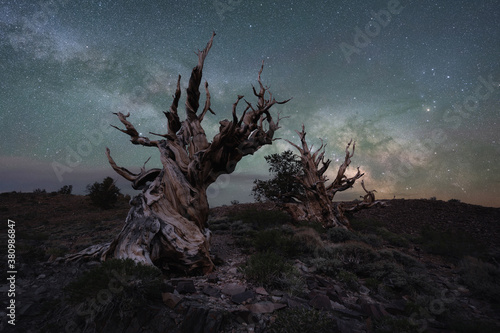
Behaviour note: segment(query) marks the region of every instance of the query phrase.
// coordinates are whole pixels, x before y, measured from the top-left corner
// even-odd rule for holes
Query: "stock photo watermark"
[[[231,12],[235,10],[242,2],[242,0],[213,0],[213,4],[216,12],[220,19],[223,20],[225,19],[225,15],[227,12]]]
[[[401,5],[400,0],[389,0],[387,4],[387,8],[376,11],[371,11],[370,13],[372,17],[365,25],[363,29],[358,26],[354,27],[353,43],[341,42],[339,46],[347,62],[351,63],[352,59],[350,58],[355,54],[360,55],[363,49],[369,46],[372,42],[372,40],[380,35],[383,29],[389,25],[395,16],[400,14],[405,7]]]
[[[8,300],[7,313],[8,321],[7,321],[9,325],[15,326],[16,320],[16,277],[17,273],[16,266],[16,232],[15,228],[16,224],[15,221],[9,219],[7,222],[8,231],[7,252],[7,280],[8,288],[7,292]]]

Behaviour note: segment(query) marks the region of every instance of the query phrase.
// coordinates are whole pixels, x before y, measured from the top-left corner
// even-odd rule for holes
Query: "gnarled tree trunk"
[[[187,89],[186,110],[186,119],[181,122],[177,110],[181,94],[179,76],[176,90],[170,110],[164,113],[168,121],[168,134],[151,134],[161,136],[162,140],[153,140],[141,135],[127,119],[131,114],[116,113],[125,129],[116,128],[130,136],[133,144],[158,148],[163,168],[147,170],[143,167],[140,173],[135,174],[124,168],[118,166],[112,158],[108,148],[106,151],[109,162],[116,172],[131,182],[134,188],[143,192],[131,200],[132,207],[126,219],[124,227],[116,239],[112,243],[93,247],[67,258],[73,259],[85,256],[99,257],[103,260],[110,258],[130,258],[138,262],[155,265],[164,269],[174,269],[190,273],[208,273],[214,268],[209,252],[210,232],[207,227],[209,208],[206,191],[210,184],[216,181],[219,175],[233,172],[237,163],[245,156],[255,153],[261,146],[273,143],[274,132],[279,128],[279,114],[275,122],[269,111],[273,105],[287,102],[277,102],[263,85],[261,80],[262,66],[258,76],[259,90],[253,89],[254,94],[257,98],[257,106],[246,101],[246,107],[240,118],[236,115],[237,104],[244,97],[239,95],[232,109],[232,120],[224,120],[220,122],[219,132],[209,143],[201,124],[208,110],[215,115],[210,106],[211,95],[205,82],[206,100],[202,111],[198,114],[200,93],[199,89],[204,61],[212,45],[215,32],[205,48],[198,53],[198,65],[193,68]]]
[[[305,194],[295,199],[295,203],[291,203],[285,204],[285,208],[296,218],[313,222],[319,222],[325,227],[334,227],[349,228],[349,222],[343,212],[369,207],[376,203],[374,195],[374,191],[367,191],[362,181],[362,187],[367,193],[365,199],[362,203],[352,207],[346,207],[341,203],[332,202],[337,192],[341,192],[353,187],[354,183],[364,175],[358,168],[356,173],[353,177],[348,177],[344,174],[351,162],[351,158],[354,154],[355,146],[354,142],[351,153],[349,150],[352,140],[347,144],[345,158],[343,162],[339,167],[336,178],[329,185],[325,184],[328,180],[325,174],[331,162],[328,158],[325,162],[324,156],[325,152],[323,142],[316,152],[312,153],[305,139],[306,133],[303,125],[301,132],[296,131],[299,136],[301,141],[300,146],[287,140],[292,145],[299,151],[303,170],[303,175],[296,180],[304,186]]]

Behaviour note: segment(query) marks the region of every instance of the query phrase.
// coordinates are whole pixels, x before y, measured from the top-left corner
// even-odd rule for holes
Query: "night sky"
[[[367,189],[376,189],[378,198],[416,198],[458,199],[464,202],[500,207],[500,3],[496,0],[286,1],[221,0],[205,1],[109,1],[41,0],[41,1],[0,1],[0,192],[13,191],[30,192],[39,187],[53,192],[65,185],[73,185],[75,194],[83,194],[86,185],[112,175],[123,192],[133,194],[131,186],[111,169],[104,154],[107,146],[118,165],[137,171],[151,155],[147,167],[158,167],[158,149],[131,145],[128,136],[110,127],[120,123],[112,112],[131,112],[130,120],[143,135],[155,138],[148,132],[165,133],[167,121],[162,112],[170,106],[178,74],[182,75],[182,87],[186,88],[191,69],[197,62],[196,50],[204,48],[214,30],[217,34],[205,63],[204,79],[208,81],[215,115],[208,114],[202,123],[210,140],[218,130],[218,122],[230,116],[231,107],[238,94],[255,103],[252,91],[261,62],[266,61],[262,78],[277,100],[292,98],[291,102],[272,108],[287,116],[276,136],[298,143],[296,132],[305,124],[308,141],[318,147],[322,138],[326,144],[327,157],[332,159],[330,180],[342,160],[346,143],[352,138],[357,145],[348,174],[353,174],[358,165],[363,172]],[[233,174],[221,177],[208,191],[212,207],[233,201],[249,202],[253,179],[268,177],[268,167],[263,156],[293,148],[282,139],[242,160]],[[352,200],[361,194],[360,184],[339,198]]]

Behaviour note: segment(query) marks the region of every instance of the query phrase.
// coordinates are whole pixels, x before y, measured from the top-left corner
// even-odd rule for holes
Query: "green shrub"
[[[63,187],[59,189],[57,193],[59,194],[70,195],[72,192],[73,186],[71,185],[64,185]]]
[[[477,296],[487,299],[492,302],[498,304],[500,303],[500,269],[492,264],[486,263],[476,258],[466,256],[460,263],[460,275],[463,283]]]
[[[115,181],[110,177],[105,177],[102,183],[96,182],[91,185],[87,185],[86,191],[88,196],[93,204],[103,209],[109,209],[113,207],[117,201],[120,194],[119,188],[115,186]]]
[[[291,237],[284,234],[281,230],[274,229],[270,230],[266,230],[259,232],[255,233],[253,241],[253,245],[257,251],[264,252],[270,250],[274,251],[288,257],[292,257],[296,255],[300,252],[300,244]]]
[[[360,241],[361,241],[375,248],[381,248],[383,245],[383,240],[378,236],[374,234],[361,234],[360,237]]]
[[[326,234],[326,237],[330,242],[335,243],[341,243],[353,240],[359,240],[359,239],[358,235],[357,235],[351,231],[341,228],[329,228]]]
[[[331,251],[331,255],[342,262],[344,266],[348,268],[357,266],[358,265],[371,262],[378,260],[379,256],[375,250],[370,246],[364,243],[360,242],[349,242],[333,247]]]
[[[390,231],[386,228],[384,227],[380,227],[382,228],[377,228],[375,232],[378,235],[389,243],[389,244],[394,246],[407,248],[409,245],[409,241],[404,236],[400,235],[397,234]]]
[[[359,286],[358,277],[354,273],[341,269],[337,272],[336,277],[336,279],[346,284],[349,288],[354,290],[355,289],[359,288]]]
[[[278,313],[274,322],[270,326],[268,332],[273,333],[322,333],[335,332],[336,325],[331,318],[330,318],[323,312],[313,309],[294,308],[296,309],[286,309],[279,312]]]
[[[243,267],[243,271],[248,279],[255,281],[257,283],[267,287],[282,288],[288,286],[283,286],[283,276],[291,273],[294,269],[294,267],[285,261],[283,257],[273,252],[267,251],[269,252],[258,252],[251,256],[245,266]]]
[[[144,298],[148,296],[156,294],[160,296],[162,282],[161,281],[162,274],[156,267],[137,264],[131,259],[122,260],[112,259],[104,262],[97,267],[84,273],[77,279],[71,282],[64,288],[67,293],[69,301],[76,304],[92,299],[97,299],[100,293],[104,293],[113,297],[113,299],[125,299],[127,294],[136,294],[134,298]]]

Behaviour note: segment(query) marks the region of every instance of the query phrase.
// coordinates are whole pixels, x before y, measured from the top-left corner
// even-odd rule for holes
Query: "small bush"
[[[73,186],[71,185],[65,185],[60,189],[59,189],[57,193],[59,194],[70,195],[72,192]]]
[[[379,236],[385,240],[391,245],[399,247],[407,248],[410,244],[408,240],[403,236],[397,234],[390,231],[384,227],[380,228],[376,228],[376,232]]]
[[[327,230],[326,236],[329,241],[333,243],[341,243],[346,242],[352,240],[359,240],[359,236],[354,233],[348,230],[341,228],[331,228]]]
[[[474,294],[497,304],[500,304],[500,269],[492,264],[486,263],[476,258],[466,256],[460,263],[460,274],[462,281]]]
[[[351,272],[342,269],[337,272],[336,276],[337,280],[338,280],[345,283],[349,288],[354,290],[355,289],[359,288],[359,284],[357,275]]]
[[[234,221],[240,220],[244,223],[253,225],[256,229],[264,229],[282,225],[291,222],[290,216],[286,213],[281,211],[275,210],[266,210],[248,209],[246,210],[234,215],[232,219]]]
[[[104,261],[100,266],[86,272],[76,280],[70,283],[64,288],[68,295],[69,302],[76,304],[92,299],[96,299],[100,293],[110,294],[115,299],[119,299],[126,296],[127,294],[139,291],[139,295],[134,295],[143,298],[146,294],[157,293],[158,297],[160,296],[162,282],[161,281],[162,273],[155,267],[138,264],[130,259],[123,260],[115,259]]]
[[[88,185],[86,190],[91,201],[95,205],[103,209],[108,209],[112,208],[117,201],[120,193],[120,190],[115,185],[115,181],[110,177],[106,177],[101,183],[97,182],[91,185]]]
[[[32,193],[37,194],[44,194],[47,192],[45,191],[47,190],[38,188],[32,191],[34,192]]]
[[[283,281],[282,279],[283,275],[289,274],[295,269],[291,265],[284,260],[283,257],[272,252],[260,252],[251,256],[246,264],[243,268],[243,271],[248,279],[252,280],[259,284],[269,287],[279,288],[288,287],[283,285]]]
[[[294,309],[288,309],[278,312],[275,321],[270,326],[268,332],[273,333],[323,333],[334,332],[335,324],[332,319],[322,312],[314,309],[303,309],[298,308]]]

